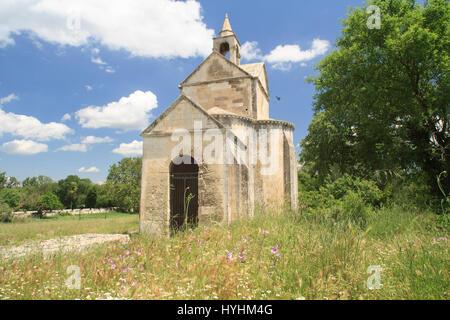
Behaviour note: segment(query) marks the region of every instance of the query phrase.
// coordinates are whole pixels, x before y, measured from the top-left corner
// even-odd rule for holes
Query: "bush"
[[[13,210],[5,203],[0,203],[0,222],[6,223],[7,222],[11,222],[13,217]]]
[[[407,178],[393,182],[391,187],[391,198],[392,202],[400,206],[405,209],[413,211],[420,211],[430,207],[433,203],[437,208],[437,201],[430,196],[431,192],[431,188],[426,182],[426,175],[416,174]]]
[[[366,225],[367,219],[368,209],[363,198],[362,198],[360,194],[351,191],[346,193],[346,194],[342,199],[342,217],[344,221],[353,223],[359,226],[364,229]]]
[[[373,206],[380,206],[383,201],[384,197],[383,193],[377,186],[373,181],[366,180],[362,180],[359,178],[351,176],[347,174],[343,176],[332,182],[328,182],[324,187],[320,187],[320,191],[323,195],[327,197],[331,197],[337,200],[343,199],[347,194],[352,192],[358,194],[365,204]],[[350,196],[354,198],[354,195]]]
[[[11,208],[14,208],[12,209],[18,208],[20,200],[20,193],[18,189],[9,188],[5,188],[0,191],[0,202],[5,203]]]
[[[56,210],[61,209],[64,207],[63,206],[56,195],[52,193],[48,193],[44,195],[37,201],[37,216],[42,217],[44,211],[51,210]]]

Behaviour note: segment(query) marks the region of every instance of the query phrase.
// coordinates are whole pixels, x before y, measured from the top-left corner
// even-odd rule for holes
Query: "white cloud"
[[[19,100],[19,97],[13,93],[5,97],[1,98],[0,99],[0,105],[8,103],[14,100]]]
[[[71,116],[70,114],[66,113],[66,115],[65,113],[61,119],[62,122],[69,121],[70,121],[72,117]]]
[[[39,143],[29,140],[13,140],[5,143],[0,147],[0,151],[10,154],[27,155],[31,155],[48,151],[48,146],[45,144]]]
[[[115,73],[115,69],[114,69],[110,66],[106,66],[108,67],[104,68],[105,72],[110,73]]]
[[[81,152],[87,152],[87,145],[83,144],[70,144],[72,145],[67,145],[62,147],[57,150],[59,151],[64,151]]]
[[[4,133],[8,133],[15,136],[20,136],[24,138],[30,138],[41,141],[48,141],[52,139],[60,140],[65,138],[66,135],[73,133],[73,130],[63,124],[52,122],[44,124],[32,116],[20,115],[12,113],[7,113],[0,109],[0,136]]]
[[[305,50],[301,50],[298,45],[281,45],[276,47],[270,54],[265,57],[265,60],[270,63],[289,62],[302,62],[311,60],[318,56],[326,53],[330,46],[330,44],[327,40],[314,39],[312,45],[311,49]]]
[[[250,60],[261,59],[272,65],[272,68],[285,71],[290,69],[293,63],[300,63],[301,66],[306,66],[305,62],[324,54],[329,50],[330,44],[328,41],[319,39],[314,39],[311,48],[303,51],[298,45],[279,45],[267,55],[262,55],[257,42],[246,42],[242,47],[242,55],[243,59]]]
[[[83,144],[93,144],[106,143],[113,142],[114,140],[108,136],[103,138],[99,137],[91,136],[85,137],[82,141]]]
[[[93,89],[93,87],[89,85],[85,85],[86,90],[88,91],[92,91]]]
[[[211,40],[214,35],[214,31],[206,27],[201,14],[201,6],[199,2],[192,0],[184,1],[162,0],[135,0],[131,3],[121,0],[20,0],[1,0],[0,5],[0,47],[14,44],[13,33],[31,32],[32,36],[41,40],[62,45],[77,46],[85,46],[94,43],[104,46],[112,50],[126,50],[134,56],[171,58],[176,57],[188,58],[198,56],[207,56],[211,51]]]
[[[115,71],[114,69],[105,62],[99,57],[100,50],[97,48],[95,48],[91,50],[91,62],[93,62],[95,64],[99,65],[99,68],[107,72],[108,73],[114,73]],[[89,89],[92,90],[92,87]],[[89,90],[87,87],[88,91],[89,91]]]
[[[98,168],[94,167],[88,168],[82,167],[77,171],[80,173],[95,173],[101,171]]]
[[[143,142],[140,142],[135,140],[132,142],[127,144],[125,143],[120,144],[119,148],[114,149],[113,152],[125,156],[141,156],[143,152]]]
[[[145,92],[138,90],[133,93],[128,97],[122,97],[119,101],[110,103],[104,106],[90,106],[76,112],[75,115],[78,120],[80,125],[84,128],[92,128],[96,129],[106,127],[120,129],[125,131],[132,130],[143,130],[148,124],[151,116],[150,111],[153,109],[157,108],[157,97],[150,91]]]
[[[91,62],[96,63],[94,64],[105,65],[107,64],[98,56],[100,51],[98,48],[95,48],[91,50]]]
[[[253,42],[249,42],[247,41],[242,45],[241,50],[241,55],[244,59],[248,60],[263,59],[263,56],[260,49],[258,47],[258,42],[254,41]]]

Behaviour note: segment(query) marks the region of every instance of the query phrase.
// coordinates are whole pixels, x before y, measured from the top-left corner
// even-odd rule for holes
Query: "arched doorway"
[[[176,232],[185,228],[195,228],[198,224],[198,178],[199,168],[195,160],[189,156],[185,156],[183,157],[179,157],[173,160],[170,166],[170,231],[171,235],[175,234]]]

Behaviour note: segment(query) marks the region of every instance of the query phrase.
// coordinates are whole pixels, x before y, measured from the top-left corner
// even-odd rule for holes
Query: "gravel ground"
[[[80,235],[71,236],[39,241],[34,241],[18,246],[9,246],[5,247],[0,246],[0,259],[5,260],[15,258],[21,258],[27,255],[37,253],[43,253],[44,256],[48,256],[60,252],[81,252],[94,245],[108,242],[121,241],[129,241],[129,235],[119,234],[84,234]]]

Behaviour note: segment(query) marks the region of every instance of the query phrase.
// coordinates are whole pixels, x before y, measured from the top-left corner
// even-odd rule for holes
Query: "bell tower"
[[[221,31],[218,37],[213,39],[213,50],[216,51],[225,56],[229,52],[229,60],[237,65],[240,65],[240,45],[239,41],[234,33],[232,29],[229,21],[228,14],[226,14],[224,23]]]

